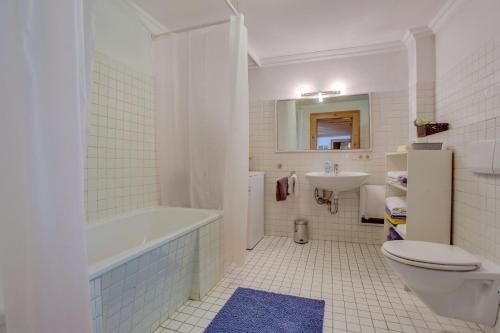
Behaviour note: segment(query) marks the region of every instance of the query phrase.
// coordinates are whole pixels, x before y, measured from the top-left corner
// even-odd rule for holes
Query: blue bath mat
[[[276,333],[280,332],[287,333],[318,333],[322,332],[325,301],[321,300],[317,300],[261,291],[245,288],[237,288],[234,293],[219,312],[204,332],[207,333]]]

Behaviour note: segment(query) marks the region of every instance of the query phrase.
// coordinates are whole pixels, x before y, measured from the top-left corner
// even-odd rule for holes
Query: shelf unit
[[[396,183],[386,180],[386,197],[393,196],[405,196],[407,201],[406,234],[405,239],[426,241],[450,244],[451,238],[452,162],[452,152],[448,150],[413,150],[403,153],[386,153],[386,172],[407,170],[408,174],[408,181],[406,187]],[[387,235],[389,227],[393,225],[386,219],[384,223],[384,234]]]
[[[390,181],[386,181],[386,185],[387,185],[394,188],[402,191],[407,192],[407,187],[404,186],[397,183],[392,182]]]

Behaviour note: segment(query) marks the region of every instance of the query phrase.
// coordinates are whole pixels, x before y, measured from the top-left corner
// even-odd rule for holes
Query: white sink
[[[331,191],[335,193],[352,190],[361,186],[367,179],[369,175],[368,173],[358,172],[339,172],[335,175],[334,173],[316,172],[310,172],[305,174],[305,175],[308,180],[315,188],[327,190]]]

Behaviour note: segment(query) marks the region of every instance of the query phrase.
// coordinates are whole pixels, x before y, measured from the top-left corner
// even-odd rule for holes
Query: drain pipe
[[[331,196],[332,198],[334,192],[323,189],[321,189],[322,193],[321,197],[319,194],[320,189],[316,188],[315,187],[314,195],[315,201],[320,205],[327,204],[328,210],[330,214],[334,215],[338,213],[338,205],[339,201],[338,197],[334,196],[333,200],[334,201],[332,203]],[[332,208],[332,204],[333,203],[333,210]]]

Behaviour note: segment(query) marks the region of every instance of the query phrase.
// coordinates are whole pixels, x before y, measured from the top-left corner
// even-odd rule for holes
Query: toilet
[[[404,240],[386,241],[382,247],[382,252],[388,263],[414,293],[431,309],[439,315],[471,321],[490,326],[494,326],[496,320],[500,296],[500,267],[485,259],[474,255],[457,246],[420,241]]]

